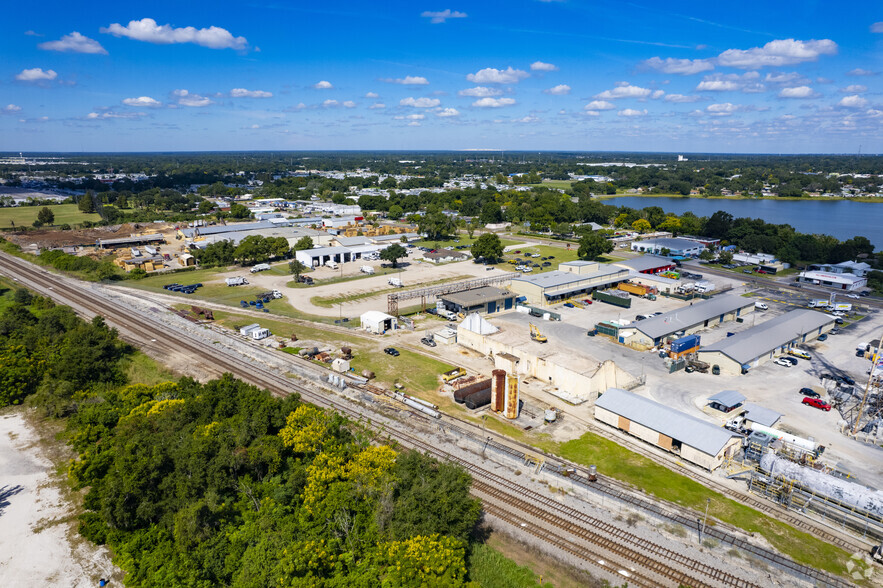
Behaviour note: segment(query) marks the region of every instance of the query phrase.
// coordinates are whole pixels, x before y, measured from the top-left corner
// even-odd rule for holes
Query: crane
[[[530,335],[532,340],[542,343],[546,343],[548,339],[545,335],[542,334],[539,330],[533,323],[529,323],[530,327]]]

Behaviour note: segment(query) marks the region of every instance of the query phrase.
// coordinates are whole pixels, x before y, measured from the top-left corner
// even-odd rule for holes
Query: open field
[[[446,240],[422,240],[414,244],[421,247],[438,248],[445,248],[464,245],[470,247],[477,240],[480,235],[475,235],[471,240],[466,233],[461,233],[456,239]],[[523,241],[501,238],[501,244],[505,247],[521,243]]]
[[[31,226],[43,206],[0,207],[0,229],[7,229],[12,227],[14,222],[14,227]],[[100,215],[96,213],[87,214],[79,211],[76,204],[59,204],[47,206],[55,214],[54,225],[69,224],[77,224],[86,221],[96,222],[101,220]]]

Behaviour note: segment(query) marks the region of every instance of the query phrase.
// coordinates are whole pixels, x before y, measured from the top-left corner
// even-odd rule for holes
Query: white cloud
[[[17,81],[31,82],[50,81],[57,79],[57,74],[55,71],[50,69],[45,71],[40,68],[33,68],[29,69],[25,69],[14,77]]]
[[[410,120],[414,121],[419,120],[425,120],[425,114],[410,114],[403,116],[402,115],[393,117],[396,120]]]
[[[22,109],[21,107],[14,104],[9,104],[3,108],[1,112],[8,113],[13,113],[21,111]]]
[[[869,103],[866,99],[856,94],[857,95],[852,95],[843,97],[838,103],[839,106],[850,108],[864,108]]]
[[[792,85],[794,84],[805,85],[810,82],[802,75],[796,72],[791,72],[787,73],[783,72],[777,72],[776,74],[768,73],[764,79],[764,82],[774,84],[787,84]]]
[[[369,105],[369,109],[376,110],[381,109],[385,109],[386,105],[382,103],[376,103],[370,106]]]
[[[126,27],[114,22],[108,27],[99,29],[103,33],[111,34],[117,37],[126,37],[136,40],[157,44],[170,44],[191,43],[201,46],[214,49],[229,49],[243,50],[248,47],[248,41],[243,37],[234,37],[230,32],[223,28],[212,26],[208,28],[197,29],[193,27],[187,27],[175,28],[168,24],[159,26],[152,18],[144,18],[139,21],[135,20],[130,21]]]
[[[696,88],[697,91],[732,91],[739,90],[742,86],[736,82],[723,80],[706,80],[701,82]]]
[[[784,88],[778,93],[779,97],[786,98],[805,99],[819,96],[808,86],[797,86],[793,87]]]
[[[122,99],[123,104],[128,106],[143,107],[153,107],[153,108],[162,106],[162,103],[150,97],[144,96],[139,97]]]
[[[699,101],[702,98],[698,96],[694,96],[679,94],[669,94],[663,99],[667,102],[676,103],[690,103]]]
[[[743,69],[758,69],[764,67],[777,67],[807,62],[816,61],[820,55],[832,55],[837,53],[838,47],[836,43],[829,39],[803,41],[792,39],[785,39],[771,41],[762,47],[757,47],[746,50],[730,49],[720,54],[717,59],[718,65]]]
[[[652,93],[651,97],[652,99],[656,99],[660,98],[666,94],[663,90],[656,90]]]
[[[610,110],[615,109],[615,105],[611,102],[600,100],[596,100],[588,103],[584,108],[591,111]]]
[[[242,88],[235,88],[230,91],[230,96],[236,98],[269,98],[274,95],[270,92],[258,90],[249,90]]]
[[[870,31],[873,33],[883,33],[883,21],[879,22],[877,22],[873,23],[870,27]]]
[[[407,126],[417,127],[421,126],[421,123],[416,121],[412,121],[407,124]]]
[[[596,117],[600,115],[601,114],[597,111],[593,110],[586,110],[585,113],[585,115]]]
[[[477,86],[477,87],[461,90],[457,94],[461,96],[475,97],[477,98],[493,96],[497,96],[502,94],[502,90],[495,88],[491,88],[483,86]]]
[[[714,69],[714,66],[710,60],[702,59],[691,60],[689,59],[678,59],[672,58],[662,59],[658,57],[654,57],[643,62],[644,65],[668,74],[690,75]]]
[[[472,103],[472,106],[483,108],[496,108],[513,105],[517,102],[511,98],[500,98],[484,97]]]
[[[735,104],[729,103],[712,104],[706,108],[706,112],[714,116],[728,116],[736,112],[744,110],[744,106]]]
[[[876,72],[870,70],[866,70],[861,68],[856,68],[850,71],[845,75],[852,76],[871,76],[876,75]]]
[[[343,107],[348,108],[354,108],[358,105],[354,102],[355,101],[349,100],[342,102]]]
[[[146,113],[140,112],[118,113],[110,111],[105,111],[100,113],[92,112],[86,115],[86,119],[92,120],[109,119],[137,119],[146,116]]]
[[[333,85],[329,82],[325,80],[322,80],[313,85],[313,88],[322,90],[327,89],[332,89]]]
[[[645,109],[641,110],[629,109],[623,109],[617,113],[618,116],[629,117],[637,117],[646,115],[649,112]]]
[[[379,94],[378,94],[374,92],[368,92],[365,94],[365,98],[371,99],[375,99],[379,98]]]
[[[523,117],[518,119],[512,119],[514,120],[511,122],[527,124],[537,122],[540,120],[537,116],[527,115]]]
[[[443,11],[425,11],[420,15],[425,18],[431,18],[430,22],[433,24],[440,24],[446,22],[447,19],[456,18],[465,18],[469,15],[465,13],[457,11],[452,11],[448,8]]]
[[[322,106],[326,108],[339,106],[339,102],[337,100],[331,99],[326,99],[326,100],[322,102]]]
[[[529,66],[532,71],[545,71],[543,72],[557,71],[560,69],[553,64],[549,63],[545,63],[540,61],[536,61]]]
[[[436,112],[436,116],[441,117],[453,117],[457,116],[461,113],[454,108],[445,108]]]
[[[440,103],[440,99],[422,97],[418,98],[408,97],[403,99],[398,103],[402,106],[407,106],[419,108],[429,108],[438,106]]]
[[[519,82],[522,79],[529,77],[530,74],[522,70],[513,69],[510,65],[506,70],[499,70],[495,68],[485,68],[473,74],[467,74],[467,80],[477,84],[487,83],[492,84],[511,84]]]
[[[213,103],[209,98],[197,94],[193,94],[185,89],[176,89],[171,94],[177,98],[177,103],[180,105],[190,107],[202,107],[207,106]]]
[[[52,51],[91,54],[107,54],[107,51],[101,46],[99,42],[84,36],[78,32],[74,31],[58,40],[45,42],[38,44],[39,49]]]
[[[548,89],[542,91],[545,93],[552,95],[566,95],[570,93],[571,89],[569,85],[564,84],[560,84]]]
[[[394,78],[396,79],[387,78],[380,80],[389,83],[404,85],[428,85],[429,81],[425,77],[419,76],[410,76],[410,75],[403,78]]]
[[[618,82],[616,87],[611,90],[607,90],[596,95],[594,97],[598,99],[605,100],[624,98],[646,98],[651,94],[651,90],[637,86],[633,86],[627,82]]]
[[[866,85],[854,84],[843,88],[840,91],[845,93],[856,94],[867,92],[868,89]]]

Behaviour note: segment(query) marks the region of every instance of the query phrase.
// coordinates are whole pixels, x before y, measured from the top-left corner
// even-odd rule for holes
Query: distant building
[[[561,263],[558,270],[533,275],[525,274],[512,279],[510,289],[517,294],[525,296],[531,304],[543,304],[557,302],[573,296],[586,295],[597,289],[602,289],[629,279],[629,269],[612,265],[602,265],[595,262],[575,261],[576,262]]]
[[[705,247],[703,244],[696,241],[679,238],[662,238],[631,242],[631,251],[637,251],[659,255],[666,249],[670,257],[695,257],[699,255]]]

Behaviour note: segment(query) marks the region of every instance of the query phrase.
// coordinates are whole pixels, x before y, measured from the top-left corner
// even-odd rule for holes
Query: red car
[[[809,405],[822,410],[829,411],[832,409],[831,405],[826,402],[816,398],[804,397],[801,404]]]

